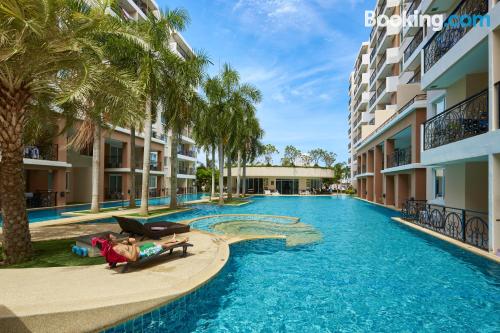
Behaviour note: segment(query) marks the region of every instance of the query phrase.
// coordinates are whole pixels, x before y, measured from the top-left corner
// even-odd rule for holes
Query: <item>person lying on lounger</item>
[[[138,245],[134,238],[129,238],[122,242],[118,242],[116,238],[112,235],[108,235],[107,239],[97,238],[92,239],[92,245],[98,247],[110,266],[114,267],[117,263],[126,262],[134,262],[140,259],[158,254],[164,250],[168,249],[172,246],[184,243],[188,241],[187,237],[180,240],[177,239],[175,233],[173,237],[163,242],[149,242]]]

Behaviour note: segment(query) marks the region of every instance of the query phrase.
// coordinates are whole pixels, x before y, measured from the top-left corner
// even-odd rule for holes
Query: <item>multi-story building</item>
[[[89,202],[91,198],[92,160],[92,146],[79,152],[66,147],[71,130],[57,137],[26,147],[24,160],[27,204],[29,208],[62,205],[72,203]],[[101,145],[100,187],[99,194],[100,201],[121,199],[129,197],[131,185],[130,170],[135,167],[136,195],[140,197],[142,178],[142,169],[144,137],[140,131],[136,134],[135,151],[135,162],[130,159],[131,146],[130,129],[118,128],[102,132]],[[152,128],[151,159],[151,169],[149,183],[151,197],[170,195],[171,140],[172,132],[166,130],[159,114]],[[178,188],[173,191],[179,193],[190,193],[195,191],[196,157],[195,143],[191,136],[191,128],[186,128],[180,136],[177,152],[178,164]],[[133,19],[144,19],[148,11],[158,15],[159,9],[154,0],[124,0],[120,2],[123,16]],[[194,53],[179,33],[174,32],[170,47],[175,53],[184,58]],[[63,124],[59,124],[59,129],[63,128]]]
[[[427,15],[442,14],[445,19],[457,15],[489,15],[479,24],[472,27],[457,27],[448,24],[439,32],[427,27],[373,28],[370,40],[370,89],[371,93],[368,111],[375,114],[372,124],[362,125],[360,141],[351,148],[351,156],[357,156],[356,177],[354,181],[359,197],[375,202],[404,209],[419,223],[439,232],[481,248],[496,252],[500,247],[500,118],[499,112],[500,76],[500,6],[498,0],[453,0],[447,1],[427,0],[401,1],[378,0],[376,13],[410,15],[416,10]]]

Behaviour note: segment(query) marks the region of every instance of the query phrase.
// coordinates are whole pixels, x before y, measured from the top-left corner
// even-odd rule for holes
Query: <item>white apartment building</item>
[[[357,156],[357,166],[351,161],[355,175],[353,182],[361,198],[402,209],[406,217],[425,227],[491,252],[500,251],[500,109],[499,105],[500,83],[500,6],[498,0],[427,0],[399,1],[379,0],[376,7],[377,13],[409,15],[416,9],[423,14],[441,14],[446,18],[455,15],[489,15],[483,26],[465,27],[446,26],[438,32],[426,27],[380,28],[374,27],[370,40],[370,98],[368,112],[374,115],[371,124],[362,125],[360,140],[355,144],[351,134],[351,156]],[[351,130],[353,126],[354,107],[350,107]],[[358,103],[351,92],[351,106]],[[356,81],[353,73],[351,84]]]

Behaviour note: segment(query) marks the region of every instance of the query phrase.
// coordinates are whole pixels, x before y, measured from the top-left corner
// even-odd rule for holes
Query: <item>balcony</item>
[[[105,160],[105,168],[121,168],[123,167],[122,158],[120,155],[117,159],[109,159],[109,158]]]
[[[411,164],[411,147],[407,147],[409,148],[396,149],[392,154],[388,155],[388,168],[392,168],[405,165]]]
[[[404,203],[401,214],[404,220],[410,222],[473,246],[484,250],[488,250],[488,213],[475,211],[461,208],[456,208],[430,204],[422,200],[409,200]]]
[[[25,146],[24,151],[24,158],[31,159],[41,160],[58,161],[58,144],[50,144],[48,145],[31,145]]]
[[[377,96],[376,92],[372,91],[371,93],[372,95],[370,99],[369,105],[371,106],[374,105],[375,102],[377,98]]]
[[[384,81],[377,89],[377,98],[382,95],[382,94],[386,89],[386,82]]]
[[[424,68],[425,72],[429,71],[432,67],[460,41],[473,27],[461,27],[457,22],[446,20],[445,24],[442,30],[435,34],[433,36],[429,41],[424,48]],[[473,17],[475,15],[485,15],[488,11],[488,0],[463,0],[454,11],[450,14],[449,18],[455,18],[455,20],[462,15],[469,15]]]
[[[195,169],[193,168],[179,168],[178,173],[178,174],[189,175],[195,175]]]
[[[194,158],[196,157],[196,151],[184,150],[178,150],[177,154],[180,155],[186,156]]]
[[[421,2],[421,0],[414,0],[411,4],[407,11],[406,17],[408,18],[408,17],[414,13],[415,9],[417,9]]]
[[[441,113],[427,120],[424,124],[424,151],[479,135],[488,132],[489,121],[488,106],[488,90],[473,96]]]
[[[423,29],[420,29],[418,33],[415,35],[413,39],[405,50],[404,53],[404,61],[407,62],[421,43],[422,43],[423,39]]]

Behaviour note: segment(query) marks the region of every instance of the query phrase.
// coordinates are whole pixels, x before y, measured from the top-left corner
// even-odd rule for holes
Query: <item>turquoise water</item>
[[[90,209],[90,204],[81,204],[79,205],[75,205],[57,208],[51,208],[31,210],[28,211],[28,215],[29,223],[33,223],[57,219],[61,219],[71,217],[62,214],[68,212],[73,212]],[[105,202],[101,203],[101,208],[122,207],[128,207],[128,201],[113,201],[111,202]],[[170,202],[170,197],[160,197],[158,198],[153,198],[149,199],[149,203],[151,206],[166,205]],[[179,195],[179,200],[184,202],[197,200],[201,199],[201,197],[207,195],[202,193],[195,194]],[[140,199],[136,200],[137,205],[140,205]],[[0,215],[0,227],[2,224],[2,220]]]
[[[299,216],[302,222],[311,224],[322,232],[323,240],[319,243],[297,247],[286,247],[283,241],[272,240],[245,242],[231,246],[231,257],[223,271],[213,280],[193,294],[107,331],[112,332],[316,332],[500,332],[500,266],[480,257],[391,221],[390,217],[396,213],[358,200],[323,197],[254,198],[252,204],[239,207],[224,207],[204,206],[194,211],[171,216],[176,220],[217,213],[249,213]]]

